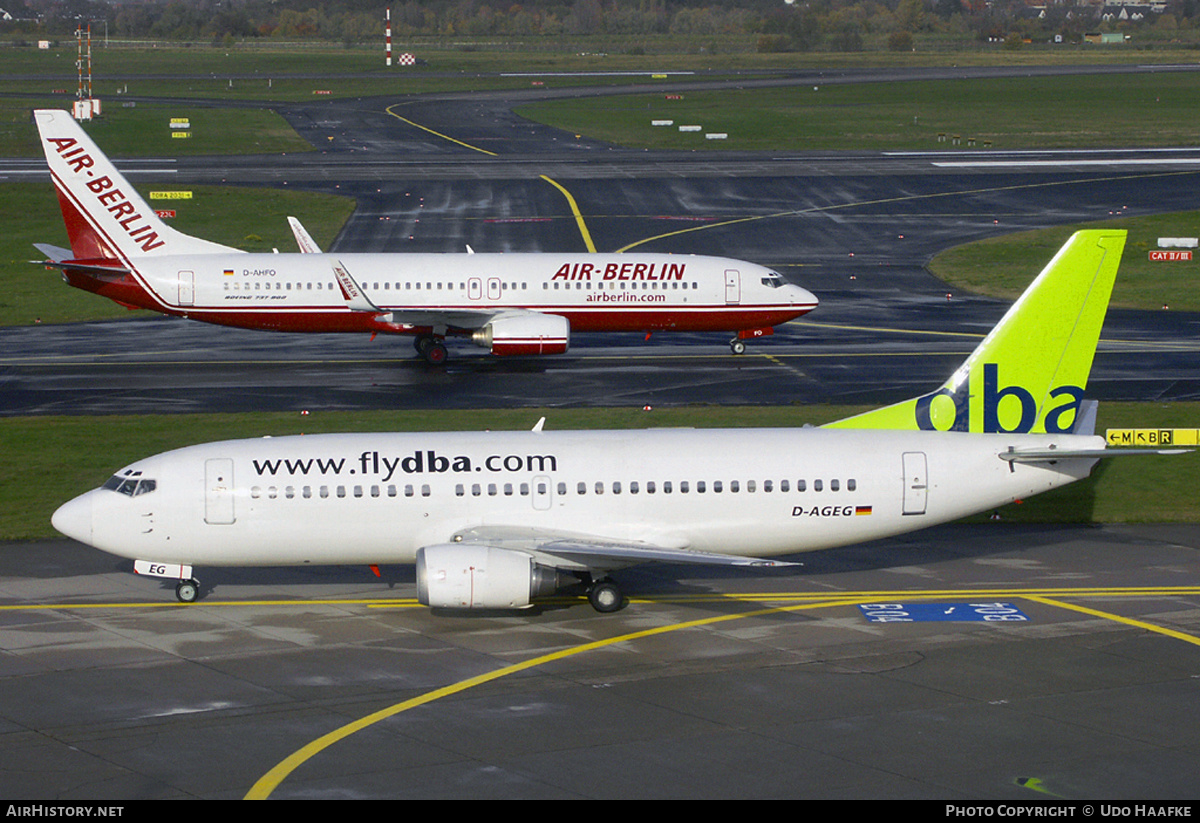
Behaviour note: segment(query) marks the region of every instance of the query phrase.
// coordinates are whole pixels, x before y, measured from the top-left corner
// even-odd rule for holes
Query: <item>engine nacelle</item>
[[[484,545],[464,544],[446,544],[425,547],[417,551],[416,559],[416,578],[419,602],[426,606],[459,609],[484,608],[521,608],[529,606],[533,597],[552,595],[561,585],[576,582],[572,577],[552,568],[536,564],[528,554]]]
[[[566,353],[569,343],[570,325],[568,320],[561,316],[531,312],[520,312],[498,315],[482,328],[472,334],[473,342],[490,350],[494,355],[533,355]]]

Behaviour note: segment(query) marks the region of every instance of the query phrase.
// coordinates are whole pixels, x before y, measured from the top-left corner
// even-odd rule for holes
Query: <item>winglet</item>
[[[288,216],[287,219],[294,235],[301,253],[321,253],[321,249],[311,237],[298,219],[293,216]]]
[[[383,311],[366,297],[364,292],[341,262],[337,261],[333,265],[333,269],[340,288],[349,308],[355,311],[381,312]]]
[[[1074,234],[970,356],[938,390],[916,398],[829,424],[833,428],[908,429],[1003,433],[1069,433],[1075,427],[1126,237],[1124,230],[1085,230]]]

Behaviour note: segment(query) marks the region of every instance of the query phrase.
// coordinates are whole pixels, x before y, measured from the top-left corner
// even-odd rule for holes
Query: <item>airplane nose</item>
[[[818,306],[819,302],[818,298],[806,289],[793,285],[790,287],[794,290],[792,296],[792,303],[800,305],[811,305],[814,309]]]
[[[73,539],[88,545],[92,544],[92,493],[87,493],[71,500],[59,507],[52,516],[52,525],[61,533]]]

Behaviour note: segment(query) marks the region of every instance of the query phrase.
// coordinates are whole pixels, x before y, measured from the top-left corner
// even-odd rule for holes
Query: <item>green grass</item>
[[[215,108],[183,104],[149,104],[141,102],[131,108],[121,106],[118,100],[106,100],[104,115],[84,124],[85,129],[108,156],[116,158],[134,156],[142,157],[241,154],[273,154],[312,151],[313,147],[299,136],[283,118],[267,108]],[[42,153],[32,115],[34,108],[60,108],[71,111],[71,99],[0,99],[0,156],[41,157]],[[188,138],[174,138],[168,122],[175,117],[189,118]]]
[[[1200,237],[1200,211],[1117,219],[1017,233],[953,248],[938,255],[930,262],[929,269],[935,276],[958,288],[1002,298],[1015,299],[1074,231],[1086,228],[1123,228],[1129,232],[1113,292],[1112,306],[1158,310],[1166,306],[1173,310],[1200,311],[1200,252],[1189,262],[1150,262],[1148,251],[1158,248],[1158,237]]]
[[[0,419],[0,540],[41,539],[54,535],[48,518],[60,503],[103,482],[112,472],[133,461],[168,449],[229,437],[232,431],[241,437],[306,433],[364,431],[519,430],[531,428],[541,415],[547,416],[546,430],[667,427],[756,427],[819,424],[865,410],[858,407],[727,407],[691,406],[657,409],[649,413],[634,408],[541,410],[537,409],[392,411],[299,414],[181,415],[89,417],[37,417]],[[1017,522],[1200,522],[1194,491],[1200,484],[1200,454],[1172,457],[1132,457],[1106,461],[1086,481],[1001,509],[1002,519]],[[1145,404],[1101,403],[1098,429],[1136,427],[1200,427],[1200,403]]]
[[[670,100],[661,94],[549,101],[517,107],[516,112],[528,119],[624,146],[653,149],[735,150],[883,150],[954,149],[953,135],[960,136],[959,148],[966,149],[970,139],[976,148],[1017,149],[1079,147],[1155,147],[1193,144],[1200,105],[1194,78],[1183,74],[1156,74],[1152,84],[1116,81],[1112,76],[1073,76],[853,84],[725,91],[682,90],[682,100]],[[680,133],[679,125],[701,125],[701,133]],[[705,133],[728,133],[725,140],[706,140]],[[674,120],[673,126],[651,126],[651,120]]]
[[[0,185],[0,224],[7,228],[0,235],[0,325],[6,326],[128,317],[129,311],[106,299],[65,285],[56,269],[49,271],[28,262],[40,258],[32,243],[43,242],[65,247],[69,243],[53,189],[48,179],[42,183],[8,183]],[[356,203],[350,198],[285,190],[235,187],[157,185],[137,187],[145,197],[150,189],[192,190],[194,199],[171,201],[167,207],[177,210],[177,217],[169,221],[176,229],[249,252],[295,251],[295,241],[285,217],[297,215],[321,247],[328,247],[352,212]]]

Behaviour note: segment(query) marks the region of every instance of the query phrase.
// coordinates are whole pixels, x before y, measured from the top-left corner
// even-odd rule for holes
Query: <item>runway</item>
[[[0,795],[61,800],[442,798],[499,799],[903,798],[1001,801],[1188,800],[1195,797],[1200,529],[1189,526],[1027,527],[997,521],[944,527],[893,540],[801,556],[801,569],[735,571],[652,565],[620,573],[630,606],[606,616],[569,594],[520,613],[445,614],[416,607],[412,568],[258,569],[197,569],[206,596],[188,607],[120,560],[65,540],[0,546]],[[332,250],[413,251],[581,251],[582,238],[556,182],[573,194],[601,251],[623,249],[723,255],[772,266],[822,298],[820,309],[733,357],[722,335],[578,335],[563,357],[501,359],[458,345],[443,368],[418,362],[408,340],[246,332],[163,318],[0,330],[0,415],[357,409],[894,402],[939,384],[1008,307],[1000,301],[952,293],[923,269],[932,254],[959,243],[1028,228],[1197,208],[1200,152],[989,155],[991,163],[948,166],[940,155],[824,154],[689,156],[619,150],[520,121],[501,94],[423,100],[335,101],[281,112],[323,151],[286,158],[256,157],[122,164],[136,182],[233,182],[339,192],[360,203]],[[1087,394],[1102,400],[1196,400],[1197,315],[1111,310]]]

